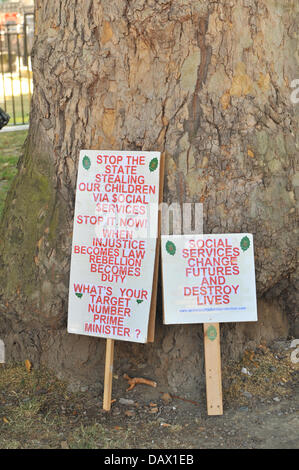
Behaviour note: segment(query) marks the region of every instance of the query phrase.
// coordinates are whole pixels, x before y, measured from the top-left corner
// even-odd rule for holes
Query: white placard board
[[[254,256],[253,238],[251,234],[206,234],[202,235],[180,235],[172,236],[162,235],[161,240],[162,267],[163,277],[163,292],[164,324],[211,323],[253,321],[257,320],[256,288],[255,281]]]
[[[80,153],[77,181],[69,291],[68,332],[78,334],[121,340],[145,343],[147,338],[157,238],[158,220],[160,152],[83,150]]]

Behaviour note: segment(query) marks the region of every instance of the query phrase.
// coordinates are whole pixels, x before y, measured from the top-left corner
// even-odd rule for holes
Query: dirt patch
[[[89,388],[82,386],[75,393],[73,385],[60,381],[48,370],[31,368],[30,363],[9,365],[0,370],[0,448],[51,448],[152,449],[239,448],[298,448],[298,397],[296,391],[298,368],[291,360],[290,341],[273,343],[270,349],[262,346],[253,351],[247,351],[241,361],[227,364],[223,371],[224,416],[207,417],[204,391],[196,397],[173,395],[165,388],[139,384],[128,392],[128,381],[122,376],[114,375],[112,408],[109,413],[102,411],[102,389],[97,385]]]

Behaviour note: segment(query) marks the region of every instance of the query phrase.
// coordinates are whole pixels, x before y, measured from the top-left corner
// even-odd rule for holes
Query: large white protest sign
[[[253,321],[257,320],[256,292],[254,262],[253,238],[251,234],[208,234],[200,235],[162,236],[161,246],[162,258],[163,280],[164,324],[211,323]]]
[[[81,150],[80,155],[77,184],[69,291],[68,332],[78,334],[145,343],[147,339],[155,260],[158,224],[160,152]]]

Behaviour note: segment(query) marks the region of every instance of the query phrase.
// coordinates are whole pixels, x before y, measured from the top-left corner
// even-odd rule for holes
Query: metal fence
[[[6,14],[5,21],[0,22],[0,106],[10,117],[9,125],[25,124],[29,122],[30,103],[33,85],[32,79],[31,56],[31,52],[34,36],[34,14],[23,12],[22,14],[16,13]]]

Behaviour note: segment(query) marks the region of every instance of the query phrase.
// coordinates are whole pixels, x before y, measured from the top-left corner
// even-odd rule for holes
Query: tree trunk
[[[0,277],[1,310],[0,335],[6,342],[8,358],[20,359],[30,356],[32,360],[44,362],[62,374],[92,380],[103,377],[104,340],[66,334],[68,282],[77,166],[80,149],[137,149],[162,151],[166,158],[164,202],[203,202],[204,233],[250,232],[254,234],[259,317],[258,324],[232,324],[221,327],[223,356],[234,357],[245,347],[278,336],[285,336],[293,331],[298,279],[296,268],[296,203],[298,199],[298,178],[295,174],[295,157],[298,150],[298,106],[292,104],[290,82],[299,77],[298,56],[299,6],[297,0],[244,0],[240,1],[146,0],[35,0],[36,27],[33,62],[34,84],[29,134],[17,176],[9,193],[1,226]],[[116,346],[116,366],[126,372],[135,366],[145,363],[158,379],[165,378],[171,388],[195,389],[201,382],[203,366],[202,325],[162,327],[160,295],[155,344],[145,346],[118,342]]]

